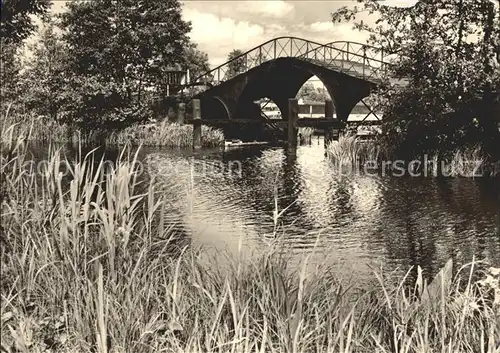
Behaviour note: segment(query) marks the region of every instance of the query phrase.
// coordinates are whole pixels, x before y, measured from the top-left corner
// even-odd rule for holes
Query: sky
[[[192,22],[191,40],[198,43],[199,49],[207,53],[212,67],[225,63],[228,53],[234,49],[248,50],[275,37],[284,36],[294,36],[322,43],[326,43],[339,40],[345,40],[362,42],[366,41],[366,35],[352,29],[352,24],[332,24],[331,19],[331,13],[343,6],[354,6],[356,0],[331,0],[327,1],[301,0],[288,1],[280,0],[235,1],[229,0],[212,1],[208,0],[184,0],[183,5],[183,18]],[[417,0],[384,0],[385,4],[399,6],[412,6]],[[54,1],[52,12],[56,13],[64,11],[65,1]]]
[[[224,62],[229,52],[234,49],[248,50],[270,39],[281,36],[294,36],[322,43],[340,40],[364,41],[366,38],[361,34],[352,30],[352,24],[340,24],[334,25],[331,20],[331,13],[343,5],[350,5],[353,1],[286,1],[282,0],[232,1],[185,1],[183,14],[186,20],[192,21],[191,39],[198,44],[200,49],[208,53],[212,65],[217,65]]]

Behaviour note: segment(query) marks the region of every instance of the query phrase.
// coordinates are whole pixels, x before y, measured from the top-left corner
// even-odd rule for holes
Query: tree
[[[0,90],[0,98],[2,106],[2,110],[12,103],[18,98],[19,92],[19,72],[21,67],[17,52],[19,45],[8,41],[3,37],[1,38],[0,63],[0,77],[1,81]]]
[[[320,88],[316,88],[312,83],[306,82],[301,88],[297,94],[297,98],[307,101],[323,102],[328,99],[329,99],[329,95]]]
[[[243,51],[238,49],[234,49],[234,50],[230,52],[227,59],[228,63],[228,68],[226,73],[226,77],[231,78],[240,74],[246,71],[247,67],[246,59],[245,58],[245,57],[241,55],[245,53]]]
[[[47,12],[51,4],[50,0],[2,0],[0,31],[1,36],[0,51],[0,73],[1,79],[0,98],[4,109],[6,104],[12,104],[18,98],[20,62],[17,53],[25,39],[35,31],[36,27],[33,21],[33,16],[44,16]]]
[[[495,118],[491,113],[498,91],[499,68],[496,59],[500,33],[500,12],[495,15],[491,0],[422,0],[410,8],[397,8],[386,6],[375,0],[359,0],[363,7],[351,9],[345,7],[332,14],[333,21],[353,20],[360,11],[366,11],[378,17],[374,27],[363,21],[355,22],[355,28],[370,33],[369,43],[383,48],[384,53],[399,54],[391,71],[391,78],[408,80],[408,85],[402,89],[397,89],[388,81],[379,91],[380,100],[383,104],[384,122],[388,146],[394,147],[394,152],[405,158],[412,158],[427,153],[447,153],[467,144],[481,143],[491,153],[499,139]]]
[[[60,36],[56,32],[55,24],[50,20],[40,34],[40,40],[32,48],[33,57],[27,62],[26,69],[22,75],[22,80],[25,94],[24,98],[26,107],[39,115],[48,116],[58,122],[61,110],[67,102],[69,92],[68,63],[68,51]]]
[[[51,0],[4,0],[2,1],[0,33],[2,39],[7,38],[8,42],[19,43],[25,39],[35,31],[36,27],[33,21],[33,16],[45,16],[51,5]]]
[[[189,39],[187,35],[191,28],[189,23],[181,19],[181,3],[176,0],[123,0],[118,2],[109,0],[97,0],[89,2],[72,2],[68,4],[68,10],[61,15],[61,23],[64,30],[64,39],[68,45],[70,70],[75,79],[72,81],[73,89],[79,91],[78,98],[67,108],[71,111],[70,122],[75,122],[85,129],[106,128],[111,129],[120,128],[137,121],[143,121],[151,117],[151,109],[153,97],[164,92],[163,78],[171,67],[184,64],[185,48],[189,46]]]
[[[210,71],[210,66],[208,56],[205,52],[203,52],[198,49],[196,44],[192,43],[187,47],[185,55],[185,68],[189,69],[191,81]]]

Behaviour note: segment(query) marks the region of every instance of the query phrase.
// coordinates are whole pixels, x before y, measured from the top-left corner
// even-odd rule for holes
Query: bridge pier
[[[332,100],[326,100],[325,103],[325,118],[331,120],[335,119],[334,118],[334,104]],[[334,140],[333,128],[331,127],[327,127],[324,132],[324,143],[325,149],[329,143]]]
[[[192,101],[193,129],[193,149],[197,149],[201,148],[202,144],[201,141],[202,131],[201,133],[202,127],[201,113],[200,104],[200,100],[198,99],[193,99]]]
[[[294,98],[290,98],[288,101],[288,154],[295,154],[296,152],[298,141],[298,129],[297,125],[298,115],[298,99]]]
[[[183,125],[185,120],[185,110],[186,108],[185,103],[179,103],[178,107],[177,118],[177,123]]]

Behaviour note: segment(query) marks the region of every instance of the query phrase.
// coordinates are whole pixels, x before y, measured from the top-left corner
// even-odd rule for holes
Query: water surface
[[[300,147],[295,158],[288,157],[282,148],[257,148],[226,151],[177,152],[167,151],[143,151],[150,174],[155,176],[156,183],[169,197],[169,214],[171,221],[192,238],[193,243],[218,252],[224,249],[237,253],[241,242],[247,251],[263,252],[270,238],[279,237],[288,247],[288,251],[301,255],[314,251],[313,261],[341,263],[345,271],[365,275],[371,272],[370,267],[383,265],[391,269],[421,265],[427,273],[434,273],[451,257],[458,263],[466,263],[474,258],[486,260],[492,264],[500,264],[500,187],[497,181],[489,179],[446,179],[365,175],[341,175],[324,156],[323,141],[311,146]],[[275,213],[282,213],[277,219]]]
[[[473,257],[487,261],[493,265],[500,265],[500,186],[497,179],[440,179],[429,177],[396,177],[364,174],[340,175],[324,155],[323,141],[315,141],[312,146],[299,147],[296,158],[287,156],[283,148],[263,147],[224,151],[218,150],[207,151],[142,149],[139,155],[144,167],[144,179],[154,179],[155,188],[166,196],[165,216],[175,230],[191,240],[191,244],[202,247],[207,253],[216,255],[226,251],[235,255],[262,253],[276,236],[286,247],[288,252],[298,257],[313,252],[311,262],[336,264],[345,274],[364,277],[371,275],[371,268],[381,266],[392,270],[398,268],[405,270],[414,265],[421,265],[428,275],[434,273],[451,257],[459,264],[471,261]],[[117,151],[106,151],[106,158],[117,158]]]

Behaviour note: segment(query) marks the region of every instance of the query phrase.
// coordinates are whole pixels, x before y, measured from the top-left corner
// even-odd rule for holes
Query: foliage
[[[2,39],[6,39],[8,42],[18,44],[31,35],[35,31],[36,26],[33,22],[33,16],[44,16],[48,11],[51,5],[51,0],[3,0],[1,7],[1,14],[0,35]]]
[[[461,150],[456,150],[451,158],[450,163],[448,167],[445,171],[446,175],[453,177],[461,176],[464,177],[475,177],[481,175],[484,170],[485,160],[484,154],[480,146],[474,146]]]
[[[228,69],[225,75],[229,78],[236,76],[246,71],[247,67],[246,66],[246,60],[244,56],[240,56],[245,53],[243,51],[238,49],[234,49],[234,50],[230,52],[227,59],[228,63]]]
[[[8,41],[3,36],[0,40],[1,49],[0,52],[0,77],[1,81],[0,90],[0,98],[2,111],[6,110],[8,105],[10,105],[16,101],[19,95],[19,72],[21,68],[20,62],[17,53],[19,49],[19,45]]]
[[[387,157],[387,151],[381,143],[377,139],[373,140],[360,140],[354,132],[340,135],[338,141],[332,141],[327,146],[326,152],[328,157],[334,166],[341,168],[348,173],[355,173],[361,170],[371,170],[376,169],[381,172],[383,177],[388,169],[398,173],[406,167],[410,168],[410,164],[399,164],[401,160],[391,162]],[[468,147],[462,147],[451,152],[449,157],[445,159],[437,154],[424,155],[420,162],[414,171],[412,168],[411,172],[436,176],[440,175],[448,177],[460,177],[473,178],[481,176],[496,176],[494,166],[489,165],[485,155],[480,145]]]
[[[60,114],[71,97],[69,93],[71,77],[69,77],[68,49],[58,33],[54,23],[52,21],[48,21],[41,33],[39,41],[32,48],[32,58],[28,60],[22,78],[24,95],[23,97],[26,108],[38,115],[49,117],[56,123],[60,120]]]
[[[67,43],[71,73],[74,78],[71,91],[75,91],[75,98],[69,107],[70,113],[68,122],[75,123],[86,130],[104,127],[113,129],[138,121],[143,121],[152,116],[151,103],[155,95],[165,92],[166,84],[164,80],[167,71],[185,63],[184,52],[189,43],[188,33],[191,25],[181,19],[181,3],[176,0],[137,1],[131,0],[116,2],[98,0],[90,2],[72,2],[68,4],[68,10],[61,15],[61,23],[64,30],[64,39]]]
[[[497,293],[491,293],[490,289],[499,287],[495,278],[476,283],[471,279],[480,274],[475,262],[457,270],[459,276],[452,277],[453,262],[449,261],[432,282],[428,283],[420,267],[398,280],[390,274],[374,273],[373,284],[362,287],[341,279],[335,269],[324,266],[313,268],[306,258],[297,265],[290,260],[277,240],[266,252],[249,260],[233,259],[223,267],[215,260],[205,259],[193,248],[185,248],[186,241],[169,227],[165,196],[155,190],[153,182],[141,187],[137,157],[125,150],[113,166],[106,164],[93,153],[70,161],[53,149],[40,174],[33,171],[25,143],[10,133],[11,126],[3,126],[1,155],[2,193],[1,304],[2,350],[26,352],[225,352],[307,352],[311,351],[346,352],[433,352],[494,353],[500,340],[500,324],[496,310]],[[61,178],[61,169],[69,174]]]
[[[301,99],[305,100],[303,101],[316,102],[323,102],[328,99],[330,99],[329,94],[319,87],[317,89],[312,83],[306,82],[301,88],[297,94],[296,98]]]
[[[379,90],[385,122],[386,144],[397,157],[407,159],[420,156],[425,153],[437,152],[445,155],[461,146],[481,143],[493,159],[498,151],[499,135],[496,123],[495,109],[499,110],[500,84],[500,11],[496,12],[491,0],[431,0],[419,1],[415,6],[408,8],[389,7],[375,0],[360,0],[362,8],[349,9],[345,7],[333,14],[333,20],[352,19],[361,11],[369,13],[376,17],[375,26],[366,21],[360,21],[355,24],[355,28],[371,33],[369,43],[382,48],[386,54],[396,55],[389,82]],[[409,83],[402,89],[396,88],[393,83],[404,78]]]
[[[189,71],[190,78],[190,82],[210,82],[212,77],[201,77],[205,74],[210,70],[210,66],[209,62],[208,55],[202,51],[198,49],[196,43],[191,43],[186,49],[185,57],[186,67]],[[205,89],[197,85],[190,87],[184,88],[183,92],[187,97],[191,97],[203,91]]]
[[[258,66],[268,60],[268,59],[264,53],[253,54],[247,57],[243,51],[238,49],[234,49],[234,50],[230,52],[228,56],[227,61],[228,68],[226,72],[226,79],[229,79],[240,74],[245,72],[251,68]]]
[[[208,56],[205,52],[198,50],[196,43],[191,43],[186,50],[185,57],[186,67],[190,72],[190,78],[194,79],[209,71],[210,67]]]
[[[18,51],[20,45],[2,40],[2,104],[21,102],[19,106],[29,113],[51,118],[59,123],[79,129],[86,135],[102,134],[107,131],[118,130],[131,124],[162,116],[166,108],[164,103],[173,103],[162,98],[166,89],[165,72],[172,68],[190,69],[191,77],[209,69],[208,56],[186,37],[191,25],[181,19],[181,5],[177,0],[165,1],[127,1],[113,2],[100,0],[89,2],[79,1],[68,3],[68,11],[61,14],[58,24],[51,17],[41,31],[39,41],[30,48],[32,55],[28,57],[21,76]],[[19,107],[14,105],[11,110]]]

